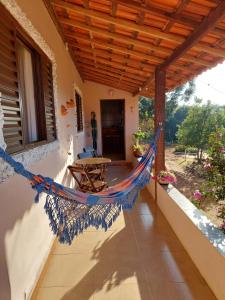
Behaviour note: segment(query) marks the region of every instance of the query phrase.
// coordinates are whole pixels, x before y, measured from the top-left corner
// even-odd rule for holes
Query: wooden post
[[[157,179],[157,176],[161,170],[165,170],[165,134],[164,130],[165,118],[165,93],[166,77],[166,73],[165,69],[156,68],[155,75],[155,123],[154,121],[155,131],[156,131],[159,126],[162,125],[162,129],[160,135],[157,145],[157,153],[155,161],[155,176]],[[156,182],[155,189],[155,199],[157,202],[157,184]]]

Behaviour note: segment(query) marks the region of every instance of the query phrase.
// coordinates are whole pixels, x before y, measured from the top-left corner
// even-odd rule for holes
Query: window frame
[[[82,133],[84,131],[84,127],[83,112],[83,103],[82,98],[79,92],[75,89],[75,93],[76,109],[76,119],[77,131],[78,133]]]
[[[21,26],[13,16],[0,4],[0,11],[2,12],[3,20],[5,17],[8,25],[9,23],[15,50],[14,54],[16,61],[16,67],[15,67],[17,79],[19,106],[19,115],[21,119],[21,134],[22,138],[20,142],[21,147],[17,146],[8,146],[11,148],[9,152],[11,154],[18,154],[37,147],[43,145],[49,144],[57,140],[56,116],[53,80],[53,69],[52,62],[39,46],[25,30]],[[24,108],[25,102],[22,96],[22,88],[18,58],[18,43],[20,42],[26,46],[32,55],[32,63],[34,87],[34,95],[36,112],[37,130],[38,140],[30,143],[26,141],[25,136],[27,131],[25,127],[26,120]],[[49,133],[49,128],[47,122],[47,117],[48,111],[45,97],[46,91],[43,69],[46,67],[43,61],[47,61],[51,68],[51,73],[45,73],[51,77],[51,85],[47,88],[51,89],[52,99],[50,106],[52,123],[52,137]],[[3,128],[3,137],[6,138]],[[5,100],[3,96],[0,100]]]

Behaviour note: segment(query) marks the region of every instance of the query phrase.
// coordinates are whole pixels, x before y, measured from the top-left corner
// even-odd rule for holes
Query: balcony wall
[[[44,200],[43,198],[38,205],[33,204],[34,194],[26,180],[19,176],[15,175],[8,178],[5,182],[0,184],[0,294],[0,299],[9,300],[20,300],[29,299],[30,292],[35,284],[41,269],[49,252],[53,238],[48,225],[48,220],[43,210]],[[56,85],[55,89],[57,114],[56,115],[59,141],[55,143],[54,147],[47,148],[42,159],[38,153],[42,150],[39,148],[30,152],[27,158],[27,164],[29,169],[36,173],[52,177],[63,184],[71,185],[67,180],[66,166],[73,161],[77,154],[83,147],[84,133],[77,134],[76,127],[75,110],[71,110],[67,116],[63,117],[60,114],[60,106],[70,99],[74,97],[74,87],[76,86],[82,95],[83,84],[63,43],[42,1],[18,0],[16,2],[12,0],[0,0],[0,2],[7,6],[21,24],[27,24],[26,29],[37,38],[36,42],[45,40],[42,44],[50,48],[55,57],[56,67]],[[22,13],[18,11],[17,3],[21,9]],[[68,150],[73,154],[68,156]]]
[[[125,144],[126,160],[131,161],[133,157],[131,151],[131,147],[133,143],[132,138],[132,134],[137,130],[138,126],[138,97],[133,97],[129,93],[100,84],[88,81],[85,81],[84,86],[84,105],[85,127],[86,132],[85,137],[87,145],[92,145],[91,127],[90,123],[91,115],[92,110],[96,113],[96,117],[98,130],[98,138],[97,142],[98,146],[98,150],[101,154],[102,150],[101,122],[100,100],[104,100],[109,99],[109,100],[118,99],[125,99]]]

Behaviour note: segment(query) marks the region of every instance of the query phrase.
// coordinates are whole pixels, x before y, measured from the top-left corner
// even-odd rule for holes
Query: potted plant
[[[166,171],[160,171],[159,175],[157,177],[158,182],[161,184],[169,185],[167,184],[171,183],[172,184],[177,182],[176,177],[172,172]]]
[[[133,154],[135,157],[141,157],[143,154],[143,147],[144,146],[135,144],[132,146]]]
[[[140,129],[137,131],[133,134],[133,139],[134,143],[132,147],[133,153],[135,157],[141,157],[143,154],[144,150],[144,146],[140,145],[140,140],[144,138],[145,137],[145,133],[143,132]]]

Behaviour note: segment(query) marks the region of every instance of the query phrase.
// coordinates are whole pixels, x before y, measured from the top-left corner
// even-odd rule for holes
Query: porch
[[[186,299],[211,300],[216,299],[176,236],[172,229],[146,188],[141,193],[140,198],[132,211],[123,213],[106,233],[102,230],[89,229],[77,238],[70,247],[55,242],[42,275],[32,299],[37,300],[98,300],[102,299],[113,300],[160,300],[164,299],[171,300],[182,300]],[[113,167],[109,167],[108,180],[112,185],[126,177],[129,170],[125,167]]]
[[[127,161],[132,161],[132,135],[138,126],[138,96],[155,96],[155,127],[165,122],[165,92],[183,83],[223,60],[225,56],[224,44],[225,28],[224,24],[225,2],[220,0],[200,1],[150,1],[135,1],[119,0],[113,1],[7,0],[0,0],[1,19],[0,26],[2,37],[0,51],[0,91],[0,144],[7,147],[7,152],[36,174],[43,174],[66,186],[75,187],[66,168],[77,159],[77,154],[92,143],[90,120],[92,110],[96,113],[98,132],[98,151],[102,151],[100,99],[125,99],[125,144],[124,155]],[[44,210],[44,196],[38,204],[33,204],[34,192],[23,178],[17,175],[5,164],[0,163],[0,213],[0,279],[0,298],[7,300],[29,300],[36,286],[33,300],[48,300],[129,299],[152,300],[177,299],[214,300],[214,296],[187,254],[159,208],[162,199],[159,193],[157,204],[146,189],[142,191],[141,198],[134,210],[123,214],[108,232],[89,230],[75,240],[71,247],[61,245],[56,242],[48,257],[54,237],[49,227],[49,221]],[[212,272],[205,261],[205,272],[213,277],[211,288],[223,300],[224,256],[219,257]],[[159,139],[156,172],[165,168],[163,132]],[[110,167],[111,184],[126,177],[128,169]],[[26,107],[34,118],[26,118],[22,107]],[[176,211],[173,207],[168,211],[172,220],[176,218]],[[17,58],[21,51],[27,58],[20,57],[22,63],[18,67]],[[32,89],[32,74],[39,86]],[[33,102],[26,101],[26,93],[32,96]],[[34,102],[40,110],[34,111],[28,109],[34,107]],[[20,79],[26,66],[26,78]],[[36,57],[34,70],[32,59]],[[196,247],[202,237],[195,241]],[[42,268],[47,260],[47,264],[42,273]],[[217,274],[217,265],[222,271]],[[20,50],[15,46],[20,42]],[[37,125],[32,133],[33,124]]]

